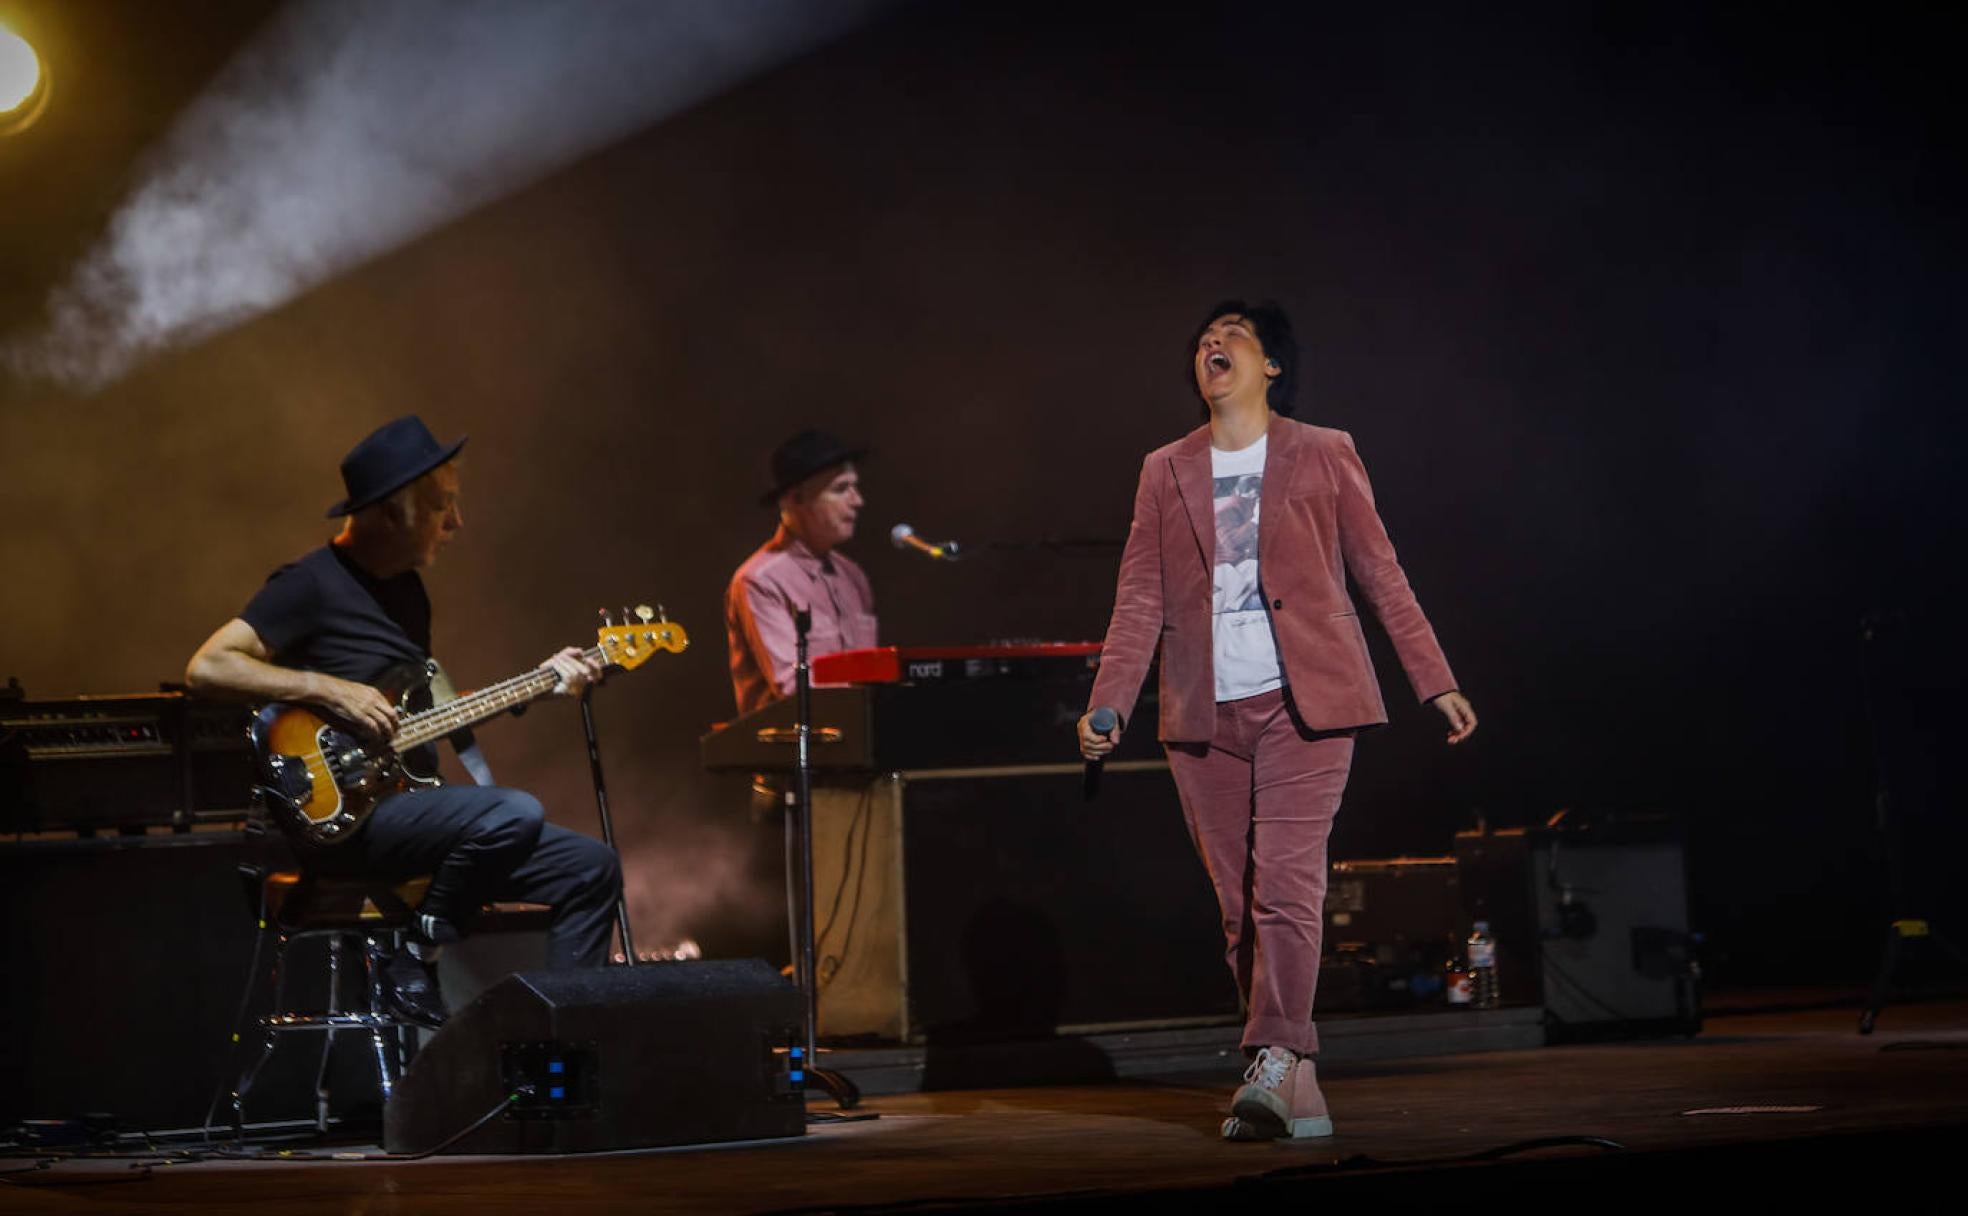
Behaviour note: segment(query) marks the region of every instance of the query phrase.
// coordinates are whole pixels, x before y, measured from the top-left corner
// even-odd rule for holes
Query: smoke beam
[[[104,237],[49,298],[45,329],[0,347],[13,372],[88,392],[104,387],[149,354],[202,339],[276,306],[341,272],[857,26],[890,0],[303,0],[280,13],[185,112],[150,154],[130,197],[111,219]]]
[[[659,837],[623,841],[621,852],[625,894],[640,951],[667,950],[687,935],[698,939],[733,928],[748,934],[760,924],[783,925],[786,916],[783,891],[752,876],[749,837],[720,825],[671,823]]]

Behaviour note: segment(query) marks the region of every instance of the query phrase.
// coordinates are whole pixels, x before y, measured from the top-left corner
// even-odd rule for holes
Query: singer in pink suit
[[[852,537],[864,502],[855,462],[868,452],[821,431],[807,429],[783,442],[771,456],[772,485],[760,498],[761,505],[777,508],[778,530],[735,571],[724,598],[730,673],[738,713],[745,714],[794,693],[797,612],[810,609],[809,654],[816,655],[877,646],[877,622],[871,585],[860,566],[837,549]]]
[[[1319,1039],[1311,1016],[1321,951],[1328,837],[1345,788],[1357,731],[1387,721],[1384,705],[1346,578],[1349,573],[1391,640],[1416,696],[1445,715],[1451,745],[1469,738],[1477,724],[1403,572],[1376,509],[1368,477],[1349,434],[1292,420],[1296,349],[1287,315],[1275,305],[1226,301],[1210,311],[1190,344],[1191,371],[1208,413],[1207,424],[1148,455],[1143,464],[1098,676],[1077,732],[1082,754],[1091,762],[1111,753],[1129,720],[1148,666],[1160,650],[1160,732],[1191,835],[1219,898],[1228,961],[1248,1013],[1242,1043],[1252,1061],[1221,1130],[1227,1140],[1330,1136],[1333,1124],[1314,1072]],[[1119,714],[1115,728],[1102,734],[1088,720],[1103,706]]]

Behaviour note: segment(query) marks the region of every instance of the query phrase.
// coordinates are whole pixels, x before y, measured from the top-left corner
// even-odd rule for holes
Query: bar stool
[[[335,1036],[350,1032],[367,1035],[380,1098],[387,1104],[412,1050],[405,1041],[418,1027],[398,1017],[387,1003],[385,965],[404,940],[431,879],[427,875],[396,882],[371,878],[323,876],[306,870],[251,870],[241,867],[258,911],[258,941],[233,1037],[236,1057],[246,1031],[253,992],[261,985],[259,959],[271,946],[272,1009],[251,1021],[262,1037],[259,1051],[239,1072],[230,1096],[234,1139],[243,1138],[246,1102],[255,1081],[283,1035],[306,1032],[322,1035],[315,1080],[315,1128],[326,1133],[329,1110],[328,1066]],[[326,1008],[298,1011],[287,1006],[288,949],[298,942],[317,939],[326,944]],[[539,929],[550,920],[550,909],[536,904],[488,904],[474,923],[475,933]],[[351,1007],[344,1007],[344,969],[352,963],[361,967],[361,994]]]
[[[386,1003],[384,962],[400,945],[430,879],[426,876],[398,884],[362,879],[330,879],[302,870],[244,872],[256,905],[258,938],[246,994],[234,1032],[235,1055],[243,1039],[253,991],[262,981],[258,961],[271,948],[272,1009],[252,1022],[261,1034],[260,1050],[239,1073],[230,1097],[235,1138],[243,1137],[246,1097],[282,1035],[299,1032],[321,1033],[321,1047],[315,1078],[315,1124],[318,1131],[327,1131],[329,1100],[327,1072],[333,1042],[339,1033],[367,1033],[381,1097],[386,1103],[406,1062],[403,1025]],[[323,1010],[292,1010],[287,999],[288,951],[296,942],[321,939],[326,947],[327,996]],[[343,1007],[343,971],[351,953],[362,969],[363,995],[353,1008]]]

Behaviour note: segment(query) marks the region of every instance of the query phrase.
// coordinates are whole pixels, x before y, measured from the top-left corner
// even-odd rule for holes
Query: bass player
[[[420,576],[461,526],[459,454],[465,439],[442,446],[417,416],[387,423],[355,445],[340,465],[346,496],[326,513],[345,522],[334,540],[277,569],[240,613],[209,637],[189,661],[185,682],[195,693],[315,706],[376,741],[392,738],[398,709],[378,687],[395,669],[428,661],[432,609]],[[407,942],[386,966],[388,997],[400,1016],[431,1027],[445,1016],[433,964],[440,946],[469,932],[474,913],[489,900],[547,903],[552,909],[546,962],[555,967],[595,966],[605,962],[621,880],[618,858],[603,842],[546,822],[542,805],[527,793],[490,785],[409,789],[383,798],[351,836],[323,846],[296,841],[304,865],[321,874],[397,879],[433,875]],[[568,647],[540,665],[558,676],[555,692],[576,697],[603,674],[599,660]]]

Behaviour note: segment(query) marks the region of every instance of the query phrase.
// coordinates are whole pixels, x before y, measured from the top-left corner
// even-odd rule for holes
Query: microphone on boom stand
[[[945,541],[939,544],[928,542],[919,537],[909,523],[897,523],[890,531],[890,541],[897,549],[914,550],[933,560],[944,561],[956,561],[960,556],[960,547],[956,541]]]

